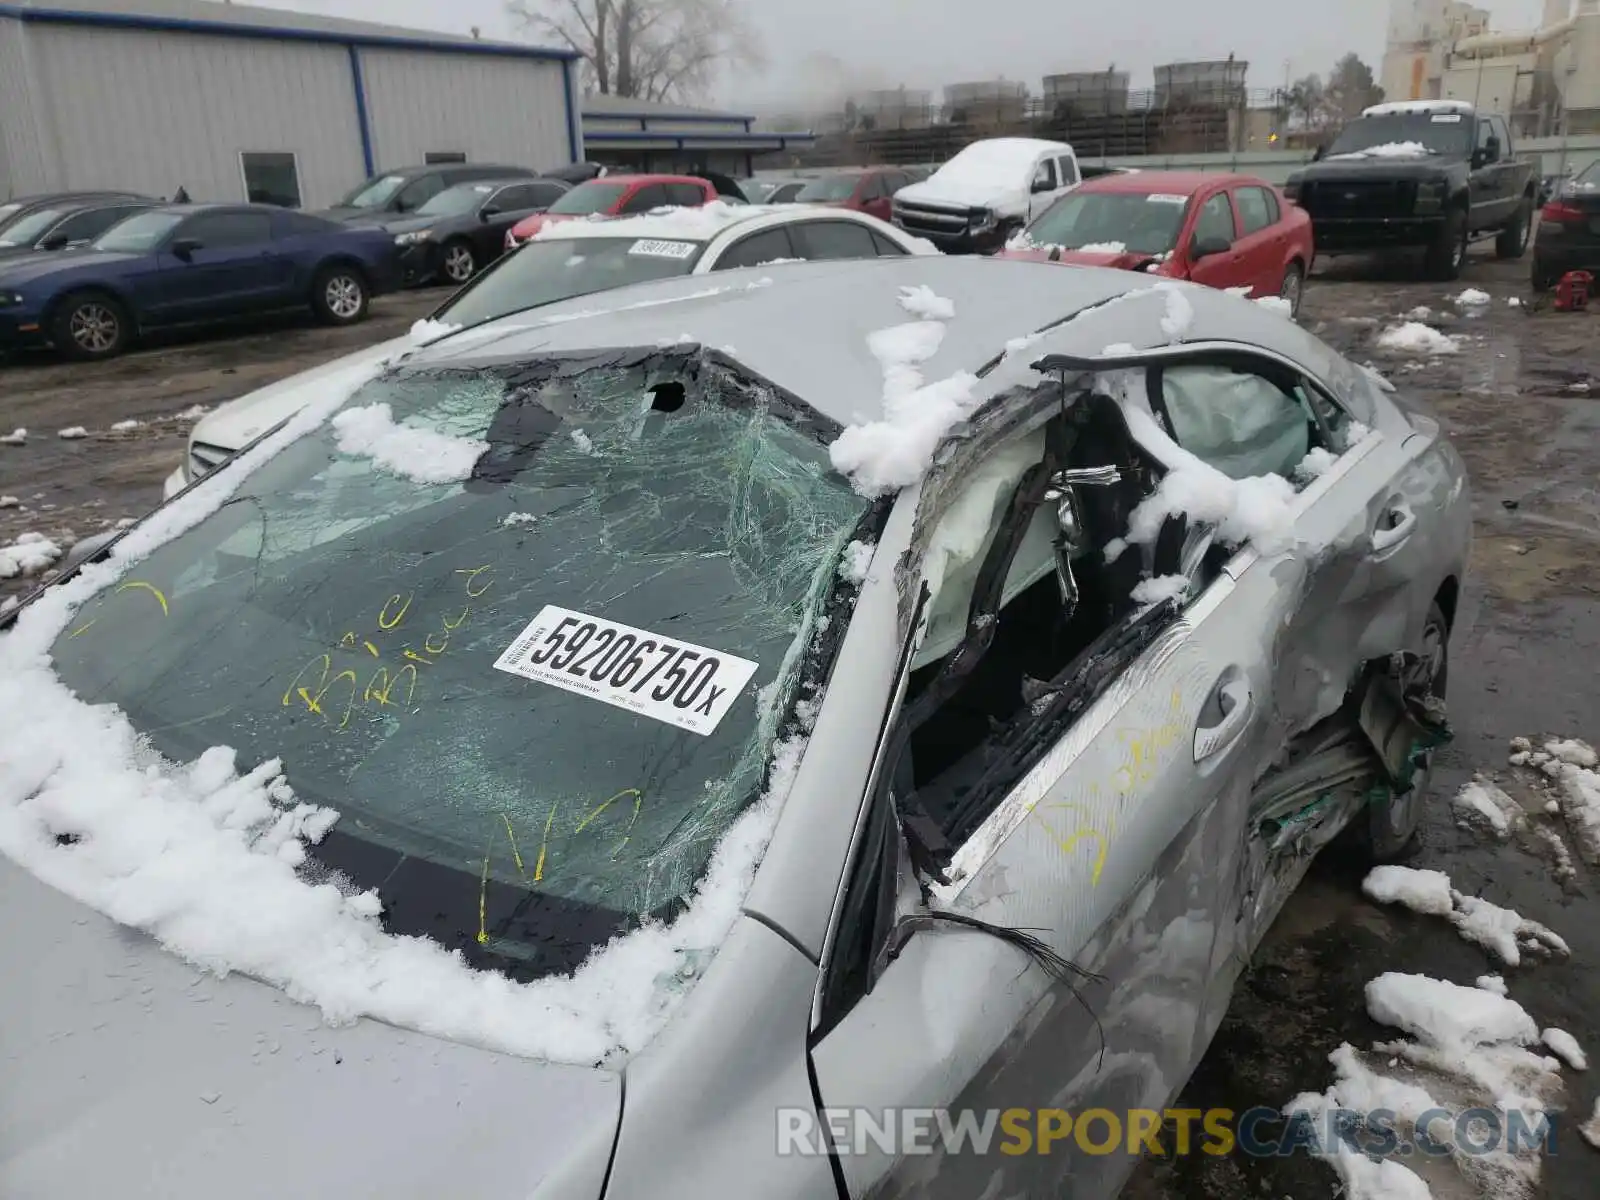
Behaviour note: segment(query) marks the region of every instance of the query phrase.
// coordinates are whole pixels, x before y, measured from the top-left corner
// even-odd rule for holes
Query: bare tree
[[[736,0],[507,0],[507,12],[524,28],[540,36],[551,37],[582,54],[586,64],[586,87],[598,93],[655,101],[696,99],[708,93],[719,69],[735,66],[757,66],[762,60],[759,40]]]
[[[1291,85],[1284,94],[1284,105],[1291,120],[1298,119],[1304,129],[1315,129],[1319,127],[1325,101],[1325,89],[1320,77],[1314,73],[1303,77]]]
[[[1325,99],[1329,123],[1340,124],[1357,118],[1366,107],[1381,102],[1384,95],[1382,88],[1377,85],[1371,68],[1352,52],[1342,57],[1330,71],[1325,90]]]

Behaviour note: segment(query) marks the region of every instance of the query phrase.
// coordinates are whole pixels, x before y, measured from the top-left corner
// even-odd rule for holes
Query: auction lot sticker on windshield
[[[1178,194],[1157,194],[1147,195],[1147,203],[1186,204],[1189,196]]]
[[[493,664],[496,669],[576,693],[704,736],[713,732],[758,667],[757,663],[683,641],[552,605],[545,607]]]
[[[653,239],[641,239],[634,242],[627,253],[631,255],[659,257],[674,259],[687,259],[694,253],[697,247],[696,243]]]
[[[1461,113],[1436,113],[1431,116],[1432,123],[1460,123],[1463,119]]]

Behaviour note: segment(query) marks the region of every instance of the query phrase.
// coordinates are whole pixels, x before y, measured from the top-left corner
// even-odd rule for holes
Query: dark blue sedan
[[[120,222],[87,247],[0,262],[0,350],[50,344],[71,358],[100,359],[117,355],[143,332],[235,320],[269,312],[309,308],[320,321],[341,326],[364,319],[371,296],[398,289],[400,274],[393,237],[380,229],[357,228],[266,205],[185,204],[149,209]]]

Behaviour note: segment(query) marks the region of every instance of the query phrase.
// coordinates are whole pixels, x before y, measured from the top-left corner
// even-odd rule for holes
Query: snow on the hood
[[[1587,1058],[1576,1039],[1569,1033],[1561,1029],[1552,1027],[1544,1030],[1541,1035],[1542,1042],[1567,1065],[1573,1069],[1581,1071],[1587,1069]]]
[[[1412,141],[1379,144],[1360,150],[1326,156],[1330,160],[1340,160],[1372,157],[1391,158],[1420,157],[1429,154],[1428,148],[1423,143]]]
[[[144,423],[136,418],[128,418],[112,423],[109,428],[112,432],[121,432],[130,431],[139,427]]]
[[[51,567],[62,556],[63,548],[42,534],[35,532],[24,532],[12,544],[0,547],[0,579],[34,575]]]
[[[1469,287],[1451,299],[1457,306],[1468,307],[1473,307],[1491,304],[1491,295],[1479,289]]]
[[[1294,308],[1291,301],[1281,296],[1267,295],[1255,299],[1254,303],[1261,307],[1284,317],[1292,318],[1294,314]]]
[[[925,180],[908,186],[897,193],[897,199],[990,208],[1004,215],[1026,210],[1030,176],[1041,153],[1064,153],[1066,148],[1060,144],[1025,138],[992,138],[971,143],[942,165]]]
[[[390,404],[380,402],[346,410],[333,417],[331,424],[337,435],[337,447],[343,453],[372,460],[378,467],[391,473],[424,484],[442,484],[468,479],[477,461],[489,448],[486,441],[448,435],[426,428],[394,423]]]
[[[875,331],[868,336],[868,347],[882,367],[884,416],[879,420],[849,425],[829,447],[832,467],[850,479],[858,494],[872,498],[903,488],[919,480],[931,466],[933,455],[945,436],[974,410],[979,380],[965,370],[933,383],[925,383],[921,366],[936,354],[945,334],[943,320],[922,320]],[[900,297],[901,306],[908,306],[904,295]]]
[[[852,541],[846,546],[838,568],[838,573],[841,579],[853,585],[859,585],[865,580],[876,549],[875,543],[857,539]]]
[[[1381,903],[1403,905],[1417,912],[1447,918],[1465,940],[1482,946],[1509,967],[1520,966],[1524,952],[1542,956],[1571,954],[1567,943],[1548,927],[1480,898],[1468,896],[1454,889],[1448,876],[1443,872],[1388,865],[1372,869],[1362,884],[1367,895]]]
[[[27,430],[22,427],[17,427],[10,433],[0,437],[0,444],[15,446],[25,445],[27,438]]]
[[[1431,355],[1456,354],[1460,348],[1458,341],[1421,322],[1410,321],[1385,329],[1377,338],[1376,344],[1379,349],[1395,353]]]
[[[460,331],[462,326],[436,320],[432,318],[423,318],[416,321],[409,330],[409,338],[414,344],[423,345]]]
[[[775,740],[766,790],[720,841],[691,903],[671,925],[655,923],[614,940],[570,976],[517,985],[499,974],[471,970],[460,957],[427,938],[393,936],[381,927],[376,894],[345,895],[330,883],[313,884],[295,873],[295,865],[338,818],[328,809],[297,802],[274,759],[238,772],[231,748],[215,746],[187,765],[157,757],[118,709],[79,701],[50,669],[49,649],[82,604],[160,546],[216,512],[261,465],[330,418],[360,385],[387,365],[380,360],[324,380],[321,394],[241,458],[233,470],[210,474],[111,545],[108,556],[34,599],[0,642],[0,711],[25,717],[0,722],[0,851],[42,880],[120,923],[145,931],[171,952],[204,969],[252,975],[321,1010],[333,1023],[368,1017],[510,1053],[587,1065],[636,1050],[656,1034],[703,960],[731,930],[804,754],[804,737]]]
[[[1169,282],[1156,284],[1156,289],[1165,293],[1165,312],[1160,323],[1161,330],[1171,344],[1182,341],[1191,327],[1194,317],[1193,306],[1179,285]]]
[[[1322,447],[1313,447],[1295,467],[1293,473],[1296,479],[1308,482],[1324,474],[1338,459],[1337,455]]]
[[[901,286],[899,297],[899,305],[913,316],[925,321],[948,321],[954,318],[955,312],[953,301],[937,295],[928,285]]]
[[[580,428],[576,428],[571,431],[570,436],[574,445],[579,452],[586,455],[591,455],[596,451],[592,439]]]
[[[504,517],[499,524],[507,528],[531,526],[537,523],[539,518],[536,514],[520,512],[513,512]]]
[[[84,438],[88,436],[88,432],[86,428],[82,426],[71,426],[59,430],[57,436],[62,439],[69,440],[75,440]]]
[[[1114,241],[1102,243],[1090,243],[1071,248],[1076,252],[1095,254],[1120,255],[1126,252],[1126,245],[1122,242]]]

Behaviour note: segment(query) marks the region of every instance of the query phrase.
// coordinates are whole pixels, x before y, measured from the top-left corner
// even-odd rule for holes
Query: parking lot
[[[1473,567],[1454,633],[1449,700],[1457,737],[1439,762],[1422,866],[1448,871],[1455,885],[1549,925],[1572,945],[1572,957],[1505,972],[1512,994],[1543,1025],[1558,1025],[1600,1051],[1600,932],[1573,902],[1588,893],[1595,864],[1577,861],[1574,875],[1558,880],[1535,837],[1497,842],[1455,825],[1446,800],[1477,771],[1505,773],[1509,738],[1600,736],[1594,680],[1600,632],[1600,315],[1559,313],[1527,294],[1527,263],[1499,263],[1482,247],[1454,286],[1386,279],[1373,263],[1347,259],[1323,265],[1307,287],[1302,323],[1357,361],[1371,363],[1438,409],[1470,468],[1476,495]],[[66,544],[139,515],[154,505],[200,411],[330,358],[400,333],[446,295],[432,288],[378,299],[366,324],[341,330],[288,322],[269,331],[147,348],[106,364],[78,365],[42,358],[0,367],[0,433],[26,428],[23,445],[0,445],[0,493],[18,501],[0,511],[0,545],[29,530]],[[1365,1046],[1387,1034],[1366,1015],[1363,985],[1383,971],[1414,971],[1466,983],[1495,966],[1438,922],[1366,902],[1356,876],[1331,863],[1317,868],[1278,922],[1183,1102],[1194,1108],[1279,1105],[1332,1079],[1326,1056],[1344,1040]],[[1281,1160],[1194,1157],[1146,1164],[1128,1194],[1139,1197],[1320,1197],[1334,1194],[1330,1172],[1302,1156]],[[1544,1196],[1593,1196],[1593,1153],[1566,1127],[1545,1169]],[[1456,340],[1458,352],[1434,356],[1382,352],[1379,333],[1407,319],[1420,319]],[[1596,1086],[1577,1073],[1568,1109],[1581,1121],[1592,1108]],[[1489,293],[1489,304],[1462,306],[1450,298],[1468,286]],[[20,592],[22,580],[0,582],[0,596]]]

